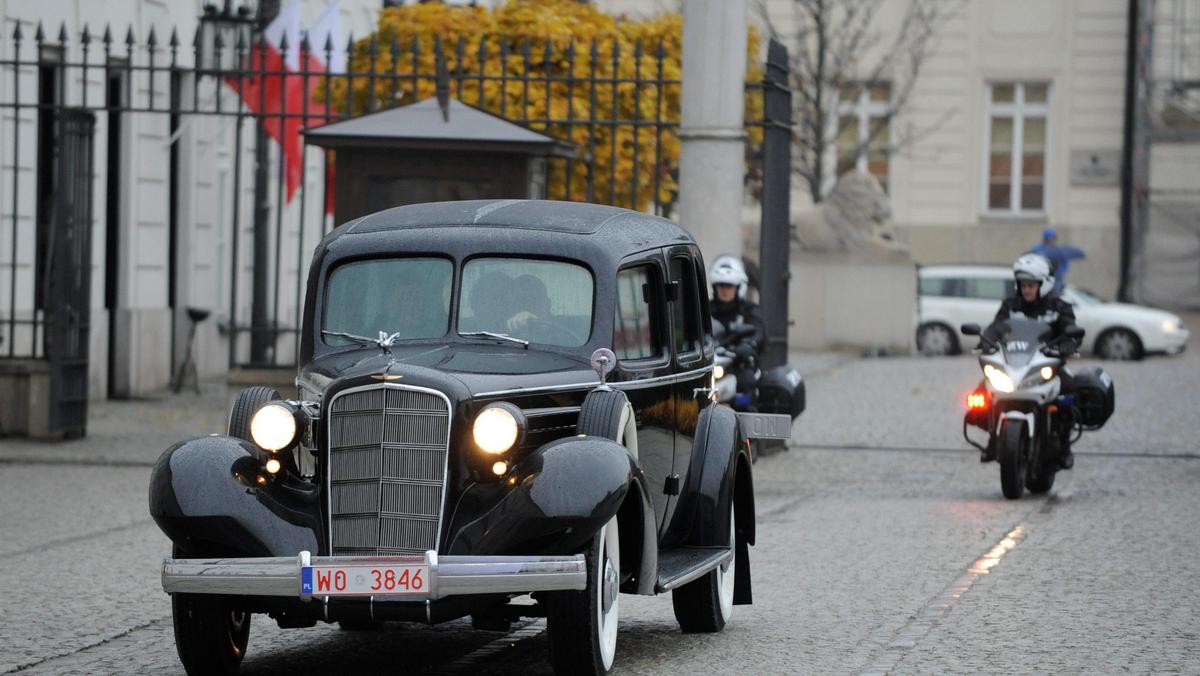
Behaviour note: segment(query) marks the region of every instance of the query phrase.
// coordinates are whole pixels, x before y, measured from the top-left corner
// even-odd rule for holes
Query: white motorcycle
[[[967,442],[999,460],[1003,495],[1009,499],[1019,499],[1027,488],[1036,495],[1051,490],[1065,453],[1083,430],[1099,429],[1113,411],[1114,397],[1111,379],[1101,369],[1088,369],[1076,374],[1066,370],[1065,359],[1083,337],[1083,329],[1072,326],[1061,336],[1047,342],[1052,327],[1039,321],[1015,317],[998,325],[994,335],[984,334],[976,323],[961,326],[963,334],[980,336],[979,362],[985,376],[983,385],[968,396],[968,411],[964,421],[964,436]],[[967,433],[969,424],[988,430],[989,438],[987,448],[973,441]],[[1063,396],[1062,377],[1064,372],[1073,380],[1075,393]]]

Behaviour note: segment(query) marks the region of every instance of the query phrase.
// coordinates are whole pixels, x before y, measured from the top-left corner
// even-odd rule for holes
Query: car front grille
[[[335,555],[417,554],[437,549],[446,478],[450,412],[448,399],[433,391],[389,384],[349,390],[339,394],[330,403],[328,485],[331,551]]]

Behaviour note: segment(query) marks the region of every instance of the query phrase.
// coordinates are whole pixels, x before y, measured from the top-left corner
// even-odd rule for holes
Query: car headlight
[[[1014,391],[1014,385],[1010,376],[1001,370],[989,364],[984,366],[984,375],[995,390],[1009,394]]]
[[[519,408],[511,404],[499,403],[487,405],[476,417],[472,429],[473,438],[477,446],[485,452],[492,454],[504,453],[516,445],[525,426],[524,417]]]
[[[722,379],[725,375],[725,369],[722,365],[718,364],[714,365],[713,374],[714,379],[718,380]]]
[[[1051,380],[1054,376],[1054,371],[1052,367],[1048,366],[1043,366],[1040,370],[1040,374],[1041,378],[1045,381]]]
[[[250,422],[250,432],[251,440],[262,449],[272,452],[277,452],[290,448],[297,443],[300,429],[296,417],[296,409],[283,402],[271,402],[260,407],[253,415]]]
[[[1163,320],[1161,324],[1161,328],[1164,333],[1172,334],[1178,331],[1181,327],[1179,322],[1175,320]]]

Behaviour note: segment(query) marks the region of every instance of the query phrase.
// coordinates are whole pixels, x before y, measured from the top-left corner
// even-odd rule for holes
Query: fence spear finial
[[[65,23],[65,21],[60,23],[60,30],[58,36],[58,41],[60,45],[65,45],[68,41],[68,35]]]

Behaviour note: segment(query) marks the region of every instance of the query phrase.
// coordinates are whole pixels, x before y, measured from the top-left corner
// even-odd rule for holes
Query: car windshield
[[[400,340],[437,338],[445,335],[449,325],[453,264],[444,258],[391,258],[390,259],[362,261],[341,265],[333,271],[327,283],[323,319],[323,340],[330,345],[347,345],[356,342],[348,337],[328,334],[332,332],[375,338],[379,333],[398,334]]]
[[[593,302],[593,279],[591,273],[580,265],[557,261],[515,258],[476,258],[467,262],[462,271],[462,289],[458,312],[458,331],[460,335],[489,339],[489,334],[499,334],[532,343],[576,348],[586,343],[590,334]]]

